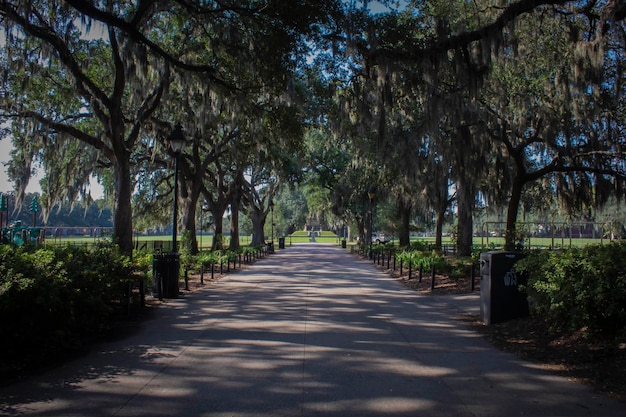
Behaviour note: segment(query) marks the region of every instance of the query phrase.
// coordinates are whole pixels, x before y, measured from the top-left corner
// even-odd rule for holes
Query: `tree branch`
[[[116,27],[125,32],[129,38],[138,43],[145,45],[157,55],[172,65],[176,67],[187,71],[205,73],[211,81],[230,88],[234,88],[216,76],[217,69],[213,66],[187,63],[180,60],[152,41],[140,31],[137,28],[138,19],[134,19],[129,22],[97,8],[93,3],[82,0],[64,0],[78,11],[84,15],[110,26]],[[147,9],[147,5],[138,9],[144,13]]]
[[[432,40],[428,46],[411,49],[400,49],[402,50],[382,49],[374,51],[369,55],[370,65],[374,65],[383,58],[391,59],[397,62],[413,62],[417,60],[423,60],[425,56],[444,53],[450,50],[462,47],[479,40],[488,38],[494,34],[498,33],[511,22],[523,14],[529,13],[542,6],[557,5],[562,5],[571,2],[571,0],[521,0],[506,7],[497,19],[491,23],[473,31],[465,31],[446,38]]]

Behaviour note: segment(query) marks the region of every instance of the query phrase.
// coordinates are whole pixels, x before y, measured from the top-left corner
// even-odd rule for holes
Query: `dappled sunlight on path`
[[[40,376],[0,389],[0,412],[4,415],[63,416],[109,415],[116,416],[388,416],[620,415],[625,405],[592,394],[584,387],[554,376],[496,350],[457,319],[465,307],[472,309],[478,306],[478,296],[426,297],[411,291],[366,263],[330,245],[295,245],[181,299],[167,301],[137,333],[127,339],[98,346],[93,353]]]

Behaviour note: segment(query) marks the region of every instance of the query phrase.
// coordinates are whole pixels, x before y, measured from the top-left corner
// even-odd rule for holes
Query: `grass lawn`
[[[566,238],[557,237],[553,238],[532,238],[525,241],[525,247],[538,248],[581,247],[608,243],[609,239],[573,238]],[[145,250],[152,251],[156,247],[166,251],[171,249],[171,235],[147,236],[138,235],[133,238],[136,247]],[[92,245],[97,243],[101,238],[90,236],[75,236],[55,238],[49,235],[44,242],[48,245]],[[473,242],[474,247],[486,250],[501,250],[504,246],[504,237],[474,237]],[[299,243],[308,243],[312,242],[310,231],[297,231],[290,235],[284,237],[286,246]],[[323,243],[332,243],[340,245],[342,239],[330,231],[314,231],[314,242]],[[212,243],[213,235],[197,235],[200,250],[210,250]],[[429,244],[435,244],[435,237],[412,237],[410,241],[419,241]],[[446,236],[442,238],[442,244],[447,247],[451,247],[455,244],[451,237]],[[242,246],[249,245],[251,240],[250,235],[240,235],[240,242]],[[224,236],[225,246],[231,242],[229,236]],[[275,237],[275,245],[278,245],[278,237]],[[357,243],[348,241],[349,246]],[[393,238],[393,243],[397,242],[397,238]]]

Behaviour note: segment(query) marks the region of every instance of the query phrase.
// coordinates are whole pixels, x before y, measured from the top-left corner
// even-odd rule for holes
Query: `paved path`
[[[625,416],[626,405],[591,393],[585,386],[570,382],[492,348],[487,342],[453,317],[463,312],[477,312],[479,302],[478,295],[434,297],[421,296],[374,269],[368,262],[359,260],[334,247],[319,245],[298,245],[284,250],[185,298],[169,301],[132,337],[98,346],[92,353],[49,372],[0,390],[0,415],[57,416],[240,416],[583,416]]]

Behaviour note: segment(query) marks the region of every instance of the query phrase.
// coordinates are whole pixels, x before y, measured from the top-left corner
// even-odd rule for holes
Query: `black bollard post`
[[[473,261],[471,264],[470,280],[471,278],[471,292],[474,292],[475,288],[474,276],[475,274],[475,264]]]
[[[142,278],[141,280],[139,280],[140,301],[140,305],[141,307],[145,307],[145,282]]]
[[[200,284],[204,284],[204,278],[203,280],[204,274],[204,264],[201,264],[200,279]]]
[[[211,265],[211,280],[215,279],[214,278],[214,264],[215,264],[212,260]]]
[[[400,263],[400,276],[402,276],[403,272],[403,261],[401,258]]]
[[[411,280],[412,278],[412,259],[409,263],[408,270],[408,280]]]
[[[433,262],[432,268],[431,285],[431,291],[434,290],[435,286],[435,265]]]
[[[423,270],[423,264],[420,264],[419,272],[419,276],[418,281],[420,283],[422,282]]]
[[[184,285],[185,285],[184,289],[187,291],[189,290],[188,281],[188,269],[189,268],[185,267],[184,272]]]
[[[393,270],[395,273],[396,269],[396,257],[394,253],[393,258]]]

